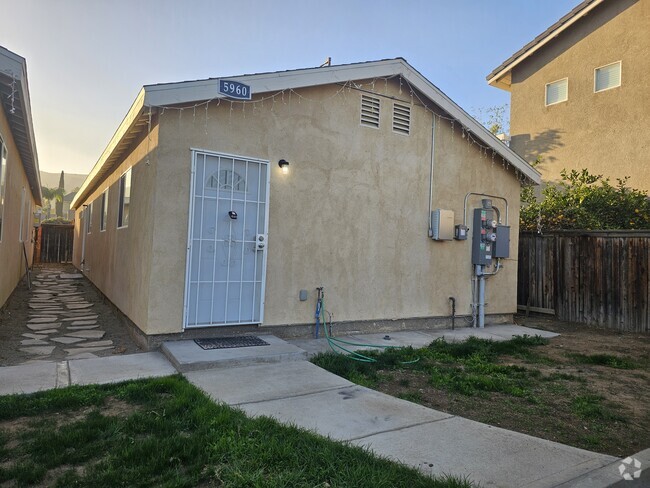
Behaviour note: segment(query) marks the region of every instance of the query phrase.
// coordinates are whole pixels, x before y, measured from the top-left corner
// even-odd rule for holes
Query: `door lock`
[[[264,250],[266,246],[266,235],[264,234],[258,234],[256,238],[256,250]]]

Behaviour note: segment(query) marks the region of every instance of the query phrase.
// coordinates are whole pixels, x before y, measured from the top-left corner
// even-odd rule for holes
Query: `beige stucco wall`
[[[154,210],[154,189],[156,178],[156,147],[158,139],[158,127],[154,125],[150,134],[143,134],[135,143],[119,166],[83,201],[79,202],[75,219],[74,264],[130,319],[145,332],[149,332],[148,310],[150,279]],[[119,177],[132,167],[130,210],[128,227],[117,228],[118,211]],[[91,233],[85,233],[85,249],[84,264],[82,267],[83,229],[85,224],[82,217],[83,206],[92,203]],[[108,210],[106,230],[100,232],[101,195],[108,188]]]
[[[35,207],[34,201],[18,150],[16,145],[2,105],[0,105],[0,134],[7,148],[8,154],[7,159],[5,199],[2,238],[0,242],[0,308],[4,305],[25,272],[25,263],[23,247],[23,242],[19,239],[22,197],[23,187],[25,191],[25,199],[31,202],[31,211],[28,216],[23,211],[24,225],[28,226],[28,239],[25,243],[28,259],[31,266],[33,255],[33,223],[32,213]]]
[[[360,92],[331,86],[300,90],[301,100],[293,93],[254,106],[212,102],[206,114],[205,109],[167,110],[161,115],[155,190],[156,208],[148,304],[147,330],[151,333],[180,332],[182,321],[192,147],[271,161],[271,182],[264,326],[312,323],[316,286],[325,286],[328,307],[337,321],[443,316],[450,315],[449,296],[458,298],[458,314],[468,314],[471,300],[470,242],[435,242],[427,237],[432,114],[420,107],[413,106],[411,136],[391,132],[392,99],[382,96],[381,129],[363,127],[359,125]],[[488,313],[513,313],[516,309],[517,235],[519,183],[512,171],[463,138],[461,126],[441,119],[436,128],[433,208],[454,209],[456,223],[462,223],[464,194],[471,191],[502,195],[510,201],[510,223],[513,227],[509,260],[500,274],[489,280],[487,289]],[[398,82],[381,82],[378,92],[411,103],[411,98],[400,90]],[[283,157],[291,162],[289,175],[283,175],[276,162]],[[302,288],[311,291],[309,300],[301,303],[297,295]],[[133,193],[140,191],[136,180]]]
[[[515,68],[512,74],[511,101],[511,147],[531,163],[539,155],[543,158],[539,168],[545,181],[558,181],[562,168],[577,169],[587,168],[593,173],[611,177],[614,183],[616,178],[631,176],[630,185],[650,191],[650,168],[647,156],[650,145],[650,37],[650,0],[619,0],[606,2]],[[622,61],[622,83],[620,87],[594,94],[594,69],[616,61]],[[545,84],[568,77],[568,101],[545,107]]]

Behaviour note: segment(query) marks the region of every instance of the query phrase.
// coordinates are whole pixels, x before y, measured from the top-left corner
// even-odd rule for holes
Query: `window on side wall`
[[[106,231],[106,227],[108,208],[108,189],[106,189],[102,195],[101,199],[101,203],[100,226],[100,232]]]
[[[7,149],[1,136],[0,139],[0,241],[1,243],[3,238],[4,222],[4,209],[6,205],[5,198],[6,200],[6,189],[7,167]]]
[[[595,93],[607,90],[621,86],[621,62],[619,61],[595,69],[594,82],[594,91]]]
[[[563,102],[568,100],[568,78],[566,78],[550,83],[546,84],[546,90],[545,105],[547,106],[552,105]]]
[[[129,223],[129,219],[131,184],[131,169],[130,169],[120,177],[119,184],[118,216],[118,228],[127,227]]]

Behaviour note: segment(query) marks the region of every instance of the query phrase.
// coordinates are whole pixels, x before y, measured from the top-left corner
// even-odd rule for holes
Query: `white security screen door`
[[[184,326],[188,328],[226,325],[257,324],[263,321],[263,301],[265,284],[269,186],[269,162],[249,158],[194,150],[192,154],[192,176],[184,318]]]

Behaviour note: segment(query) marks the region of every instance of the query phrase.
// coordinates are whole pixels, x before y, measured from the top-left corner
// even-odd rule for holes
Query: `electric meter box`
[[[454,240],[454,212],[451,210],[437,209],[431,212],[431,216],[432,240]]]
[[[472,264],[477,265],[491,265],[494,254],[494,248],[496,244],[496,230],[493,224],[493,217],[494,213],[492,209],[484,208],[476,208],[474,212],[472,231]]]
[[[500,225],[496,225],[496,234],[497,238],[495,244],[493,257],[497,258],[509,258],[510,238],[510,226]]]

